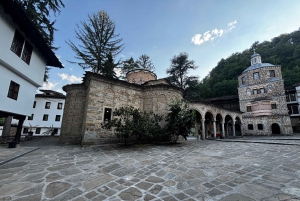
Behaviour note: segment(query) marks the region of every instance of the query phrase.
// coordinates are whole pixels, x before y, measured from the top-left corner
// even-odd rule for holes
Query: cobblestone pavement
[[[226,142],[211,140],[202,141],[192,140],[173,145],[138,145],[127,147],[116,145],[102,145],[88,147],[57,145],[57,138],[44,138],[23,142],[19,148],[9,149],[5,145],[0,146],[0,193],[0,200],[73,200],[77,201],[90,200],[94,201],[101,200],[196,200],[249,201],[254,200],[277,201],[290,200],[295,201],[300,199],[300,146],[278,144],[230,142]],[[287,137],[282,140],[297,143],[297,138],[291,139]],[[6,163],[4,162],[22,154],[27,154]],[[250,139],[255,142],[255,137]]]

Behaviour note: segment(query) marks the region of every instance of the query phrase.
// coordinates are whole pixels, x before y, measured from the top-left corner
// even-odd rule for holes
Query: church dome
[[[255,70],[253,69],[258,69],[264,67],[270,67],[275,66],[275,65],[268,63],[263,63],[261,62],[261,58],[260,54],[254,52],[254,53],[251,57],[251,66],[244,70],[243,73],[244,73],[248,71]]]

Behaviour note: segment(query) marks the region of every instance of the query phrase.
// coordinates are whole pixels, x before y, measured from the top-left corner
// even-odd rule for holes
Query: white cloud
[[[122,69],[118,68],[114,68],[114,72],[117,74],[115,75],[119,77],[120,75],[121,77],[122,71]]]
[[[194,45],[199,45],[203,43],[205,41],[202,39],[202,35],[200,34],[195,34],[192,39],[192,43],[196,44]]]
[[[201,44],[210,40],[214,40],[215,38],[220,37],[225,33],[235,28],[235,24],[237,24],[237,22],[236,20],[232,22],[228,22],[229,30],[219,29],[215,29],[211,31],[207,31],[202,34],[196,34],[192,37],[191,42],[196,45],[201,45]]]
[[[121,57],[124,58],[126,56],[122,54],[121,53]]]
[[[81,77],[77,77],[74,75],[70,75],[63,73],[59,74],[58,72],[58,76],[60,76],[62,80],[66,80],[70,83],[75,83],[82,82],[82,78]]]
[[[225,30],[219,29],[221,30],[215,29],[211,31],[207,31],[203,34],[195,34],[192,39],[192,43],[194,43],[196,45],[200,45],[205,42],[210,40],[214,40],[217,37],[219,37],[223,35],[224,31]]]
[[[233,30],[231,29],[235,28],[235,24],[237,24],[237,23],[236,19],[235,21],[231,22],[228,23],[229,29],[229,30]]]
[[[157,46],[154,45],[153,48],[157,49]]]
[[[58,83],[49,82],[48,80],[48,82],[44,82],[42,88],[43,89],[48,90],[52,90]]]
[[[74,69],[71,67],[68,69],[71,71]]]

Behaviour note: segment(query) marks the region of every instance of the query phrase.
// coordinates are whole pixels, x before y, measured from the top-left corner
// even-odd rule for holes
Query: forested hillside
[[[186,91],[186,96],[191,99],[203,99],[228,95],[237,95],[237,89],[238,85],[237,78],[246,68],[250,66],[250,58],[253,53],[253,49],[262,56],[262,63],[270,63],[276,65],[281,65],[283,77],[286,87],[300,82],[300,31],[296,31],[289,34],[283,34],[274,38],[270,41],[265,41],[261,43],[256,42],[249,48],[240,53],[240,52],[235,53],[226,59],[221,59],[218,63],[206,77],[198,83],[196,82],[192,83]]]

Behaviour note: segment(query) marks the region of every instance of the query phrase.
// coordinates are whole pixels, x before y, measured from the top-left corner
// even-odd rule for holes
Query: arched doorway
[[[280,134],[281,132],[280,131],[280,127],[277,123],[273,123],[271,127],[272,133],[273,134]]]
[[[213,114],[211,112],[207,112],[205,115],[205,138],[214,138],[213,123],[214,117],[213,119]]]
[[[223,119],[221,114],[217,114],[216,117],[216,137],[218,138],[222,138],[222,136],[226,136],[222,134],[222,125]]]
[[[228,137],[233,136],[233,120],[231,116],[230,115],[226,115],[225,118],[225,137]]]
[[[238,136],[242,136],[241,129],[241,121],[239,117],[236,117],[235,120],[235,135]]]
[[[192,134],[197,137],[201,138],[202,134],[202,117],[200,113],[196,110],[190,110],[191,112],[194,111],[195,113],[196,118],[195,120],[195,124],[193,128],[191,130]]]

